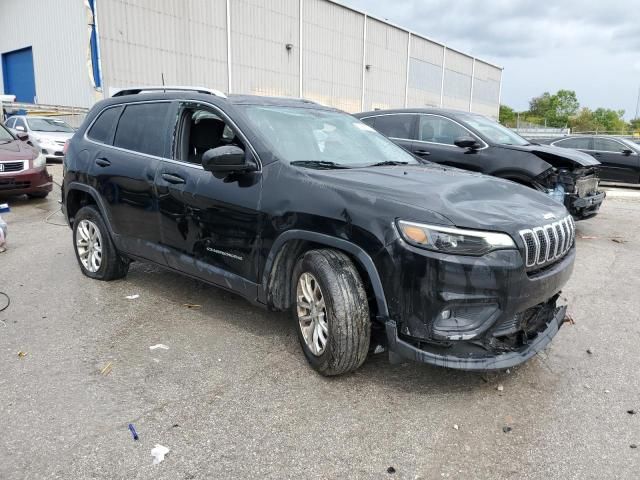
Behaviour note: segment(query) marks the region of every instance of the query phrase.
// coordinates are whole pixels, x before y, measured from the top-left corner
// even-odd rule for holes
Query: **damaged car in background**
[[[509,129],[487,117],[467,112],[430,108],[411,109],[380,110],[356,114],[357,117],[418,157],[429,161],[495,176],[513,181],[543,192],[565,205],[576,220],[587,218],[597,213],[606,195],[599,190],[599,162],[585,153],[530,142]]]

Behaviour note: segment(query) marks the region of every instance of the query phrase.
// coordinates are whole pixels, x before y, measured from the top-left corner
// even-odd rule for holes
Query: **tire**
[[[99,211],[93,206],[86,206],[81,208],[75,216],[73,226],[73,242],[75,254],[82,272],[86,276],[94,279],[108,281],[125,277],[129,267],[129,262],[118,253],[112,241],[105,223]],[[90,248],[87,232],[97,232],[94,237],[100,242],[93,241],[93,249]],[[91,261],[98,256],[92,256],[92,252],[97,251],[96,242],[100,248],[99,263]],[[80,255],[89,260],[87,266]],[[82,255],[89,249],[89,254]]]
[[[371,327],[367,297],[362,280],[352,261],[343,253],[335,250],[324,249],[309,251],[300,258],[294,268],[292,278],[292,314],[303,351],[310,365],[321,374],[327,376],[339,375],[356,370],[366,359],[370,343]],[[325,313],[310,321],[312,309],[303,305],[310,305],[306,298],[318,299],[317,290],[310,296],[307,288],[306,296],[303,286],[305,279],[312,290],[316,284],[320,291],[320,296],[324,301],[324,308],[319,301],[313,311]],[[317,342],[311,332],[315,332],[318,327]],[[306,338],[302,327],[308,322],[310,326],[305,326]],[[318,348],[322,343],[323,337],[325,341],[324,348]]]
[[[47,197],[49,193],[50,192],[35,192],[37,193],[33,193],[27,194],[28,198],[33,199],[43,199]]]

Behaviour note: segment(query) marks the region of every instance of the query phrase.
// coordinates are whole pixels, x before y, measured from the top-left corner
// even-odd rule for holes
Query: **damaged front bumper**
[[[399,337],[396,322],[392,320],[386,321],[386,333],[389,351],[391,356],[396,355],[406,359],[448,368],[471,371],[486,371],[510,368],[526,361],[548,346],[564,322],[567,306],[553,308],[552,313],[544,323],[545,327],[542,331],[535,333],[532,339],[527,338],[519,348],[503,352],[494,352],[488,351],[484,353],[472,352],[446,353],[440,348],[432,348],[422,345],[418,346]]]
[[[581,197],[577,195],[567,195],[567,208],[574,218],[579,219],[584,219],[597,214],[606,196],[606,192],[597,192],[592,195]]]
[[[571,276],[575,259],[575,246],[570,247],[563,257],[541,266],[526,267],[520,250],[500,250],[478,257],[444,254],[415,248],[405,244],[393,242],[387,246],[392,256],[400,261],[394,281],[384,286],[389,307],[389,317],[380,319],[384,326],[385,340],[392,362],[401,358],[457,369],[483,371],[508,368],[526,361],[549,344],[561,326],[566,314],[566,307],[558,305],[559,293]]]

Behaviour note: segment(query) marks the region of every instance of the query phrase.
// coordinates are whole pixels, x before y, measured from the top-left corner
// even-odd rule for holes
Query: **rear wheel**
[[[108,281],[124,277],[128,271],[129,263],[117,252],[101,215],[94,206],[85,206],[78,211],[74,218],[73,231],[73,238],[76,256],[83,274],[91,278]]]
[[[298,261],[294,269],[292,280],[293,314],[302,348],[307,359],[313,368],[323,375],[337,375],[356,370],[365,360],[368,352],[371,328],[367,298],[362,280],[352,261],[344,254],[337,250],[310,250]]]

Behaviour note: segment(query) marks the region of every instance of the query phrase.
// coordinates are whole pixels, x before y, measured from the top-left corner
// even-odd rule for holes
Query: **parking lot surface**
[[[46,201],[10,200],[12,212],[3,216],[9,224],[8,250],[0,255],[0,290],[11,297],[11,305],[0,314],[0,425],[0,478],[155,478],[178,479],[232,478],[545,479],[637,479],[640,471],[640,195],[611,195],[596,218],[577,223],[578,256],[573,276],[564,292],[574,324],[566,323],[548,349],[521,367],[488,376],[411,363],[390,365],[385,354],[371,356],[355,374],[324,379],[305,364],[291,317],[255,308],[237,296],[151,265],[134,262],[126,279],[107,283],[91,280],[81,275],[72,249],[71,232],[58,210],[58,188]],[[153,466],[150,451],[157,443],[171,449],[163,462]],[[134,423],[140,439],[134,442],[127,426]],[[60,182],[61,166],[49,168]],[[170,348],[150,350],[159,343]]]

